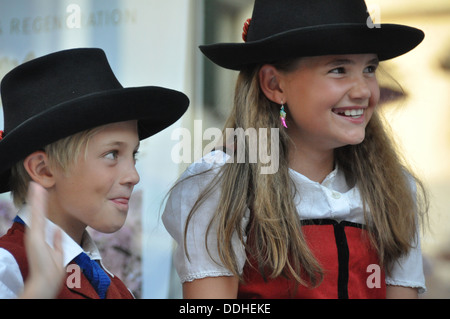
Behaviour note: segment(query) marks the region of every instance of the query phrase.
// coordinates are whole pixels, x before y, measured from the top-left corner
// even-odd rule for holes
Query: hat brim
[[[416,47],[424,38],[424,34],[421,30],[408,26],[393,24],[382,24],[377,27],[370,28],[365,24],[336,24],[301,28],[277,34],[261,40],[242,43],[222,43],[200,46],[200,50],[214,63],[227,69],[240,70],[250,65],[274,62],[289,58],[299,57],[347,54],[357,54],[372,53],[377,54],[380,61],[387,60],[404,54]]]
[[[189,103],[187,96],[180,92],[164,88],[151,86],[143,87],[116,89],[88,95],[57,105],[29,119],[6,134],[0,142],[0,161],[3,165],[0,169],[0,192],[6,192],[10,190],[9,181],[10,169],[13,165],[33,152],[61,139],[85,130],[112,123],[131,120],[138,120],[138,133],[141,140],[157,133],[176,122],[187,110]]]

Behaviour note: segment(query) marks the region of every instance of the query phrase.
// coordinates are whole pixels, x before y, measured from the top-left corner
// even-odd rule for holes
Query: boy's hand
[[[30,184],[27,202],[31,212],[31,227],[26,230],[25,242],[29,266],[29,273],[28,278],[25,284],[24,292],[20,298],[36,298],[40,299],[55,298],[61,289],[66,273],[63,265],[62,236],[59,229],[54,233],[53,244],[54,248],[52,248],[45,242],[45,220],[47,205],[47,191],[37,183],[31,182]]]

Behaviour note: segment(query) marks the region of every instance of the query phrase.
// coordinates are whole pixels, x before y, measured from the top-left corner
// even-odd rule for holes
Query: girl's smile
[[[351,144],[352,145],[361,143],[365,136],[365,128],[370,119],[379,100],[380,92],[375,74],[378,64],[378,60],[375,54],[359,54],[355,55],[322,56],[301,58],[296,69],[291,72],[279,72],[279,86],[282,92],[282,99],[287,106],[288,133],[298,146],[304,146],[308,145],[328,150]]]
[[[368,107],[364,107],[355,106],[351,107],[333,108],[332,110],[334,113],[355,124],[361,124],[365,123],[365,120],[364,115],[367,108]]]
[[[365,139],[366,127],[372,117],[375,108],[379,101],[380,91],[376,76],[376,72],[379,62],[376,54],[352,54],[347,55],[337,55],[306,57],[302,57],[296,60],[277,64],[264,64],[258,72],[260,87],[267,98],[278,105],[283,105],[287,114],[286,121],[288,129],[283,128],[287,133],[294,146],[289,151],[289,163],[290,167],[315,181],[320,181],[332,171],[334,166],[334,150],[343,146],[360,144]]]

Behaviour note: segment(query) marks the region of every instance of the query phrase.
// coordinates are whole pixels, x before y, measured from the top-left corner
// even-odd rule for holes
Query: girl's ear
[[[263,92],[267,98],[273,102],[278,104],[282,104],[286,102],[284,98],[284,93],[280,85],[280,79],[281,75],[277,69],[272,65],[266,64],[261,67],[259,74],[259,80],[260,86]]]
[[[43,151],[36,151],[25,158],[24,162],[24,167],[33,181],[39,184],[45,188],[49,188],[53,186],[55,182],[54,174],[49,164],[49,160],[47,154]]]

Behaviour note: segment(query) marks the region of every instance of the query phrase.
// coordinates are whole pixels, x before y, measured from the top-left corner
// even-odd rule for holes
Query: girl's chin
[[[362,135],[355,135],[343,138],[340,143],[339,147],[343,147],[349,145],[357,145],[361,144],[364,140],[365,138],[365,134],[360,134]]]
[[[350,140],[349,141],[347,145],[358,145],[362,143],[364,141],[365,137],[366,136],[361,136],[363,137],[355,138],[354,138]]]

